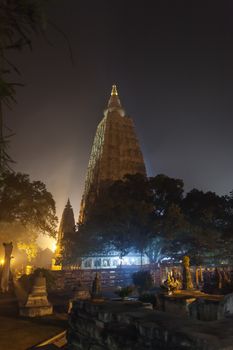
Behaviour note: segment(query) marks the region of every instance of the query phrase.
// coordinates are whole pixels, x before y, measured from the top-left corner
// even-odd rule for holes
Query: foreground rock
[[[163,312],[149,310],[144,308],[143,304],[139,302],[98,302],[75,300],[73,306],[69,320],[69,325],[67,335],[69,350],[153,350],[151,349],[161,350],[233,350],[233,324],[232,320],[228,319],[208,323],[204,322],[187,319]]]

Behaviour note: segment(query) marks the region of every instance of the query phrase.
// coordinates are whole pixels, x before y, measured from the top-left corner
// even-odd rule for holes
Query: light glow
[[[51,248],[50,248],[54,254],[55,250],[56,252],[57,245],[56,241],[53,241],[51,244]]]

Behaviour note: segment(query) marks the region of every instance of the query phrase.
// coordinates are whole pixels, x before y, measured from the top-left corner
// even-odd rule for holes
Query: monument
[[[134,174],[139,173],[146,176],[146,171],[142,153],[140,147],[136,134],[133,120],[126,113],[121,104],[117,90],[116,85],[113,84],[110,98],[107,107],[104,111],[104,115],[97,128],[90,156],[87,172],[84,191],[81,203],[79,218],[80,223],[84,222],[88,209],[95,201],[101,186],[106,186],[117,180],[123,179],[126,174]]]
[[[143,157],[136,134],[133,120],[126,113],[121,104],[117,90],[116,85],[113,85],[109,101],[107,106],[103,113],[103,117],[98,126],[95,135],[88,166],[85,182],[84,190],[81,202],[79,217],[79,224],[84,223],[87,217],[88,210],[94,205],[99,193],[100,189],[110,185],[115,181],[123,179],[125,175],[141,174],[146,176],[146,170]],[[120,258],[118,252],[112,252],[112,254],[107,256],[89,257],[82,257],[76,266],[72,266],[72,268],[91,269],[96,269],[101,268],[108,269],[115,268],[122,265],[135,265],[148,264],[148,257],[132,252],[126,257]],[[60,264],[62,255],[62,241],[64,237],[74,231],[75,222],[72,208],[69,201],[68,202],[63,213],[60,226],[56,254],[56,263]],[[71,268],[68,266],[62,266],[62,269]]]

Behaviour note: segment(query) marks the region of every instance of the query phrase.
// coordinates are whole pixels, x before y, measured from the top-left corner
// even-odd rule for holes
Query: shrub
[[[142,294],[139,298],[139,301],[146,303],[151,303],[153,306],[154,308],[157,304],[157,300],[155,294],[146,293]]]
[[[132,286],[126,286],[115,292],[115,295],[116,293],[119,297],[124,298],[130,295],[133,291],[133,290]]]
[[[138,287],[140,293],[142,293],[144,291],[146,291],[152,288],[153,286],[152,275],[151,277],[150,271],[137,271],[139,272],[133,273],[132,277],[134,285]]]

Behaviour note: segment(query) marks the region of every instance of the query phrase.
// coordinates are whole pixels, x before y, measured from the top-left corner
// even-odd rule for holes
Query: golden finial
[[[118,96],[117,88],[116,85],[112,85],[111,97],[112,96]]]

